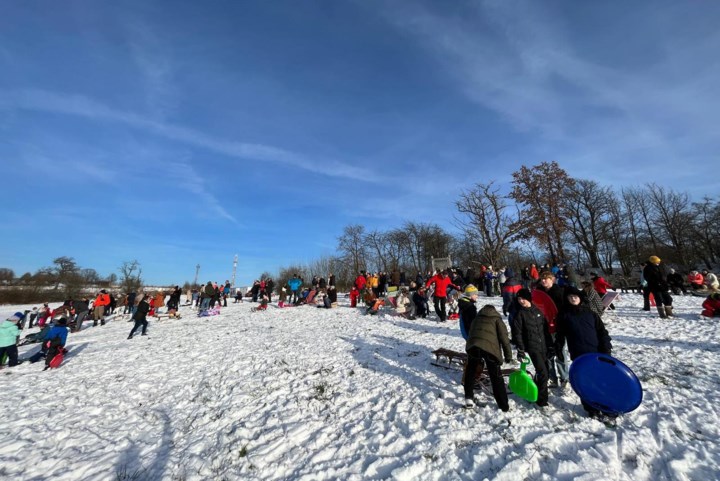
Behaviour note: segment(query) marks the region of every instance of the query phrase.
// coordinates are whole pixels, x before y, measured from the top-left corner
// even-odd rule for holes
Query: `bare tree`
[[[139,291],[143,284],[141,278],[142,270],[138,261],[136,260],[122,262],[124,263],[119,267],[120,277],[120,284],[122,291],[126,293]]]
[[[463,217],[460,222],[467,238],[476,240],[479,245],[479,254],[481,260],[492,265],[500,265],[503,258],[507,256],[508,251],[513,243],[518,240],[527,225],[518,220],[517,210],[511,214],[509,212],[508,198],[500,194],[500,189],[492,182],[485,184],[479,183],[472,189],[462,193],[459,200],[454,203]]]
[[[611,220],[611,211],[610,206],[617,201],[610,187],[602,187],[596,181],[579,179],[567,186],[565,194],[567,200],[562,207],[568,222],[567,229],[573,239],[581,248],[587,257],[592,268],[602,268],[600,256],[601,245],[609,239]],[[609,273],[610,266],[606,266],[602,269]]]
[[[13,282],[15,278],[15,274],[13,270],[8,268],[0,268],[0,282],[1,282],[9,284]]]
[[[338,249],[342,254],[344,261],[351,266],[354,272],[359,272],[365,266],[367,254],[366,253],[364,234],[364,226],[355,224],[357,225],[349,225],[344,228],[343,235],[338,238],[339,244]]]
[[[692,231],[691,239],[695,245],[696,257],[705,264],[708,269],[720,261],[720,203],[713,201],[706,196],[700,203],[694,203],[693,206],[695,213],[695,220]]]
[[[672,257],[682,265],[687,265],[688,257],[687,247],[689,242],[688,237],[692,231],[692,227],[694,223],[694,214],[691,210],[691,206],[688,194],[675,192],[671,189],[662,187],[653,183],[646,186],[649,201],[653,208],[653,221],[665,244],[669,247]]]

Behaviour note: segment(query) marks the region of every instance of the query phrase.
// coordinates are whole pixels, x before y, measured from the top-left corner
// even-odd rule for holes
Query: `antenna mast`
[[[235,288],[236,276],[236,272],[238,261],[238,256],[237,253],[234,257],[233,265],[232,280],[232,285],[233,289]]]

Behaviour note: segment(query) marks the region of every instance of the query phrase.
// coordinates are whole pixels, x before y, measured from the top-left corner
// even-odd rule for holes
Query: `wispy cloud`
[[[166,138],[219,153],[234,158],[283,164],[321,175],[367,182],[379,182],[363,169],[332,159],[311,159],[299,154],[276,147],[266,145],[222,140],[195,130],[158,121],[133,113],[116,110],[82,95],[64,95],[42,90],[22,90],[0,92],[0,109],[21,109],[78,116],[103,121],[118,122],[134,128],[148,131]]]
[[[535,2],[481,2],[463,16],[413,2],[394,2],[382,10],[383,17],[426,49],[469,100],[498,114],[515,130],[541,136],[541,140],[554,143],[556,157],[586,155],[594,161],[584,169],[591,173],[599,162],[621,166],[639,155],[651,156],[659,164],[677,162],[687,156],[694,157],[698,144],[710,143],[717,147],[716,127],[720,122],[720,112],[707,106],[720,102],[720,89],[710,89],[720,78],[720,63],[705,61],[720,49],[720,33],[693,39],[691,31],[684,40],[667,36],[659,40],[663,54],[647,62],[647,68],[601,64],[578,48],[578,39],[570,34],[566,22],[571,21],[546,4]],[[644,28],[654,21],[658,24],[666,23],[672,11],[653,13],[664,18],[643,18]]]

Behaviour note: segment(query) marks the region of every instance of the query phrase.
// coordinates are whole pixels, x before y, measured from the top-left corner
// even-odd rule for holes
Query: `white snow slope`
[[[329,310],[308,306],[251,312],[252,303],[230,304],[218,317],[198,318],[190,308],[182,308],[182,320],[150,320],[149,336],[125,340],[132,325],[121,318],[69,336],[67,357],[61,368],[43,372],[43,362],[0,370],[0,479],[25,480],[337,480],[385,479],[408,480],[720,480],[718,404],[720,345],[716,321],[699,317],[701,297],[675,297],[676,319],[662,320],[641,310],[640,295],[623,295],[616,312],[605,321],[614,343],[613,354],[631,366],[644,384],[644,402],[637,410],[621,418],[615,430],[586,417],[574,391],[551,390],[550,406],[544,411],[511,395],[510,413],[497,411],[493,400],[479,392],[489,405],[471,410],[461,409],[461,371],[432,366],[431,350],[441,347],[464,351],[457,323],[438,324],[431,319],[408,321],[385,312],[374,318],[346,305]],[[1,313],[5,317],[26,306],[4,306]],[[480,298],[478,305],[501,304],[500,298]],[[36,345],[21,347],[21,358],[38,349]]]

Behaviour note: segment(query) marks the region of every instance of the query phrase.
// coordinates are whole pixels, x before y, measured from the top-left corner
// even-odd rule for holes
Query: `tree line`
[[[119,276],[113,272],[106,276],[101,276],[95,269],[80,267],[73,257],[61,256],[53,260],[51,265],[39,269],[34,273],[28,272],[18,277],[11,268],[0,268],[0,285],[5,286],[0,291],[0,303],[16,303],[50,301],[58,301],[75,298],[85,294],[88,289],[105,288],[116,288],[123,292],[138,291],[143,284],[142,277],[142,268],[137,260],[126,261],[118,268]]]
[[[359,270],[391,272],[396,269],[405,272],[413,278],[416,272],[428,272],[432,258],[451,256],[455,265],[476,268],[482,265],[521,267],[533,263],[569,263],[582,272],[587,268],[628,277],[652,254],[683,271],[701,267],[710,269],[719,262],[720,250],[720,201],[707,197],[694,202],[688,193],[650,183],[641,186],[614,188],[590,179],[573,178],[556,162],[544,162],[530,167],[524,166],[512,174],[511,185],[500,186],[496,181],[480,182],[460,194],[455,203],[457,232],[451,233],[434,223],[406,222],[400,227],[383,231],[354,224],[346,226],[338,239],[337,254],[303,265],[281,267],[277,279],[281,285],[296,272],[308,280],[313,276],[335,273],[340,288],[349,287]]]

